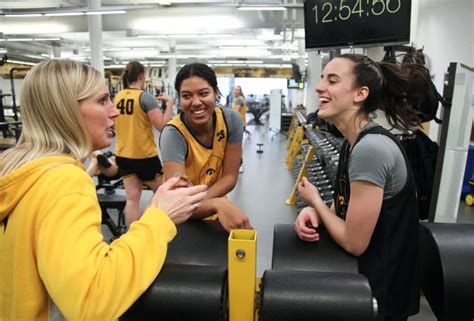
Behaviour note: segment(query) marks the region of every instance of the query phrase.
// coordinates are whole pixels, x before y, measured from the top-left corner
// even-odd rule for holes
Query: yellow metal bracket
[[[298,125],[298,121],[296,116],[294,115],[291,121],[290,126],[288,130],[288,137],[285,146],[287,149],[289,148]]]
[[[313,146],[310,146],[305,156],[304,161],[294,185],[291,193],[290,196],[285,202],[288,205],[295,205],[297,200],[297,191],[299,182],[302,180],[302,177],[307,176],[307,172],[306,168],[308,163],[312,160],[313,157],[315,152]]]
[[[256,248],[257,230],[232,230],[229,236],[228,243],[228,267],[229,297],[229,321],[250,321],[254,320],[256,311],[255,295],[256,285]]]
[[[304,132],[302,127],[301,126],[297,128],[288,152],[286,160],[287,168],[291,170],[293,167],[294,158],[298,153],[300,150],[302,141],[303,141],[304,136]]]

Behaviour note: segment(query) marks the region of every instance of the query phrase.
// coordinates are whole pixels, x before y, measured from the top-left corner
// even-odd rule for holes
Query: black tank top
[[[402,190],[392,198],[383,200],[382,207],[376,226],[366,251],[357,258],[358,262],[359,272],[367,277],[372,290],[373,296],[378,300],[379,313],[384,316],[405,317],[418,313],[419,309],[419,261],[418,257],[419,243],[419,231],[418,210],[414,178],[406,156],[396,137],[380,126],[375,126],[360,132],[354,146],[367,134],[381,134],[391,138],[402,152],[407,166],[407,180]],[[337,215],[345,219],[350,196],[350,184],[348,172],[348,164],[350,157],[349,143],[345,141],[341,148],[340,156],[335,185],[335,202]]]

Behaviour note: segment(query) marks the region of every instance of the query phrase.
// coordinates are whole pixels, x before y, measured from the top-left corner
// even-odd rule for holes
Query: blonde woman
[[[0,155],[0,320],[49,320],[60,315],[69,320],[114,320],[121,316],[155,279],[163,264],[168,244],[176,233],[175,224],[185,221],[198,206],[206,194],[204,185],[173,190],[178,179],[171,179],[161,186],[153,197],[148,208],[138,222],[131,225],[128,232],[110,244],[105,243],[100,230],[101,214],[93,182],[82,163],[92,151],[108,147],[112,141],[111,127],[118,112],[110,99],[108,90],[100,73],[88,66],[69,60],[51,60],[40,63],[31,69],[24,81],[21,98],[23,123],[23,132],[17,145]]]
[[[246,114],[247,112],[246,99],[243,93],[242,88],[241,86],[235,86],[233,90],[234,100],[233,98],[232,105],[232,109],[236,110],[241,116],[243,128],[245,133],[250,135],[250,133],[246,128]]]
[[[250,133],[246,128],[246,116],[247,110],[246,103],[246,99],[242,91],[242,90],[241,86],[236,86],[233,88],[233,92],[234,98],[232,102],[232,109],[236,110],[240,115],[241,116],[244,133],[250,135]],[[239,173],[243,173],[244,169],[243,163],[243,159],[241,159],[239,170]]]

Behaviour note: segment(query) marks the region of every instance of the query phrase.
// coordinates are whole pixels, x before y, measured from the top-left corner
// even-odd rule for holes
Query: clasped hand
[[[204,199],[207,194],[208,187],[205,185],[198,185],[190,187],[177,188],[180,177],[172,177],[160,186],[150,201],[150,206],[152,206],[160,209],[167,213],[170,218],[175,224],[179,224],[188,220],[194,211],[200,206],[200,202]]]

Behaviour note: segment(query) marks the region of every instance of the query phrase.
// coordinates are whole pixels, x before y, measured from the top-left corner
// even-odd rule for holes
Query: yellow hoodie
[[[164,212],[153,208],[148,209],[140,219],[130,226],[129,231],[109,245],[104,242],[100,229],[101,213],[93,181],[84,170],[83,166],[70,157],[54,156],[32,161],[0,179],[0,320],[50,320],[59,313],[68,320],[113,320],[121,316],[140,295],[144,292],[157,276],[164,262],[168,244],[176,234],[175,225]]]

